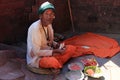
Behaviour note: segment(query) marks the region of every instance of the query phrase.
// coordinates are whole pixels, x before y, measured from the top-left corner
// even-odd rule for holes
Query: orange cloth
[[[61,65],[55,57],[43,57],[39,62],[39,66],[43,68],[53,68],[57,69],[58,68],[62,68],[62,66]]]
[[[58,68],[62,68],[63,64],[69,60],[74,54],[74,52],[76,49],[77,48],[71,45],[67,45],[66,48],[65,52],[61,54],[49,57],[43,57],[39,62],[39,66],[43,68],[53,68],[57,69]]]
[[[75,36],[64,41],[66,45],[66,51],[63,53],[55,56],[49,57],[43,57],[40,61],[40,67],[47,68],[62,68],[63,64],[69,60],[70,58],[75,57],[76,57],[88,54],[94,54],[94,55],[102,58],[107,57],[111,57],[118,53],[120,51],[120,47],[117,42],[117,41],[111,38],[107,37],[92,33],[86,33],[81,35]],[[88,46],[88,48],[82,47],[84,46]]]
[[[79,54],[79,53],[86,54],[94,54],[96,56],[104,58],[105,57],[111,57],[118,53],[120,51],[120,47],[117,41],[111,38],[104,36],[92,33],[86,33],[81,35],[75,36],[64,41],[66,45],[69,44],[69,45],[73,45],[77,47],[76,54],[74,54],[75,57],[80,55]],[[84,48],[81,46],[88,46],[91,48]]]
[[[65,52],[59,55],[54,56],[60,63],[63,67],[63,64],[67,62],[72,56],[73,58],[73,56],[75,53],[76,47],[71,45],[66,45],[66,49]]]

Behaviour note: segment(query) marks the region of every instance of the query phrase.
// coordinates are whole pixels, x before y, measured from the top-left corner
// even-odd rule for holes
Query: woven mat
[[[39,74],[54,74],[54,73],[51,69],[39,68],[31,67],[28,65],[27,64],[27,69],[31,71],[32,72]]]

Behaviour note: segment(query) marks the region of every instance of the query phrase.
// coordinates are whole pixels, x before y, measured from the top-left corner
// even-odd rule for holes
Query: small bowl
[[[70,71],[66,73],[65,76],[67,79],[68,80],[83,80],[84,79],[84,75],[82,71]]]
[[[84,65],[82,63],[78,62],[76,62],[68,64],[68,69],[72,71],[77,71],[78,70],[82,71],[84,69]]]

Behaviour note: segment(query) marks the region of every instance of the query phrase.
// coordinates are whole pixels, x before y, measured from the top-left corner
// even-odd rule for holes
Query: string
[[[43,29],[47,40],[49,41],[49,36],[48,27],[47,29],[47,33],[45,30],[42,24],[42,27]]]

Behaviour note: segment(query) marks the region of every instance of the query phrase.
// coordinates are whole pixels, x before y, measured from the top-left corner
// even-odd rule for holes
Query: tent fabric
[[[108,37],[93,33],[88,33],[90,32],[79,35],[75,36],[64,41],[66,45],[72,45],[76,46],[76,50],[74,55],[72,56],[75,57],[80,56],[81,54],[85,55],[86,54],[94,54],[96,56],[103,58],[107,57],[111,57],[118,53],[120,51],[120,47],[117,41],[114,39]],[[86,47],[87,45],[87,49]]]

